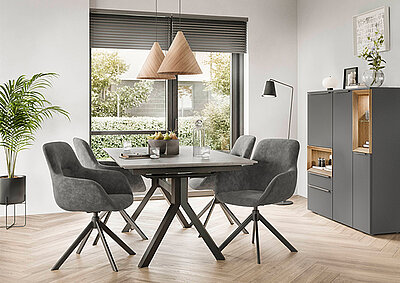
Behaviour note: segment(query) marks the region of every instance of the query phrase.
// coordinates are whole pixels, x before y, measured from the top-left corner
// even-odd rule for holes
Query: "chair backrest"
[[[251,156],[254,146],[256,139],[257,138],[251,135],[241,135],[236,141],[230,152],[230,154],[238,156],[249,159]]]
[[[268,173],[272,177],[276,176],[276,175],[291,169],[297,169],[297,163],[300,146],[298,140],[286,139],[264,139],[259,142],[256,148],[252,159],[258,161],[258,165],[259,164],[265,167]]]
[[[74,176],[74,173],[78,172],[82,168],[81,164],[77,158],[72,148],[68,143],[64,142],[51,142],[43,145],[43,150],[51,175],[54,182],[56,175],[70,176]]]
[[[88,168],[95,169],[99,167],[99,164],[91,148],[88,143],[84,140],[80,138],[75,137],[73,140],[74,146],[79,160],[83,166]]]

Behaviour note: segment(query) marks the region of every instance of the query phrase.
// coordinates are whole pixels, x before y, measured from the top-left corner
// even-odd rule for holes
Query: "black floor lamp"
[[[275,82],[284,86],[291,88],[290,113],[289,111],[288,135],[288,139],[290,138],[291,122],[292,113],[293,99],[293,94],[294,90],[293,86],[284,83],[273,79],[269,79],[271,80],[266,81],[264,91],[262,95],[262,97],[277,97],[276,91],[275,88]],[[293,204],[293,202],[288,200],[286,200],[275,204],[280,205],[289,205]]]

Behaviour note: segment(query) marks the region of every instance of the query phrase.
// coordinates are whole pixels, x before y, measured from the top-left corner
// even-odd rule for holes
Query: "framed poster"
[[[365,47],[372,47],[373,45],[369,39],[367,38],[370,37],[373,39],[377,38],[381,33],[384,37],[384,45],[380,51],[386,51],[390,50],[389,25],[389,6],[385,6],[361,14],[359,15],[353,16],[353,37],[354,55],[357,56],[363,51]],[[376,35],[376,31],[378,31],[379,35]]]

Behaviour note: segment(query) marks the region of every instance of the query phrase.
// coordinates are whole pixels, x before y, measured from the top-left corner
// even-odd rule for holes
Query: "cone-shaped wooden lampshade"
[[[182,31],[178,31],[158,71],[159,74],[187,75],[203,74],[188,43]]]
[[[154,42],[149,54],[146,59],[137,77],[137,79],[175,79],[175,75],[165,74],[161,74],[157,73],[158,70],[165,57],[163,52],[158,42]]]

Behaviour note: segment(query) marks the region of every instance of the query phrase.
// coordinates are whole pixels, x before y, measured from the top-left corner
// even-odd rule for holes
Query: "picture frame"
[[[358,85],[358,67],[349,67],[351,68],[346,68],[344,69],[343,82],[343,89],[345,89],[349,87],[353,87]]]
[[[380,51],[390,51],[390,23],[389,6],[384,6],[363,13],[355,16],[353,16],[353,43],[354,55],[356,56],[360,55],[363,51],[365,47],[372,47],[372,42],[367,38],[369,37],[373,39],[377,38],[376,31],[383,35],[384,41],[384,45]]]

